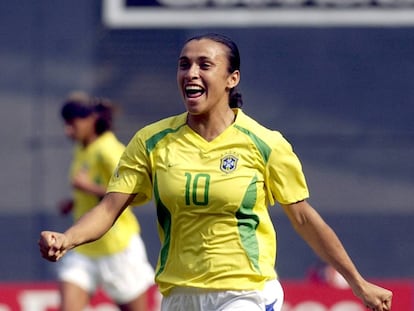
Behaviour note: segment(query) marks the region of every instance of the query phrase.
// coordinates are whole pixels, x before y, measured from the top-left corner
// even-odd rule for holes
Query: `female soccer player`
[[[145,202],[154,196],[157,209],[159,233],[162,244],[157,265],[156,280],[163,295],[162,310],[223,311],[237,310],[248,311],[281,310],[283,293],[275,272],[276,242],[274,228],[268,213],[268,205],[280,204],[298,233],[320,257],[338,270],[367,307],[377,311],[391,310],[392,293],[365,280],[355,267],[337,236],[307,201],[309,194],[300,163],[289,144],[279,132],[267,129],[241,111],[241,96],[236,90],[240,77],[240,57],[236,44],[227,37],[216,34],[207,34],[189,39],[184,45],[178,60],[177,81],[187,112],[151,124],[138,131],[128,145],[110,182],[106,195],[97,206],[64,233],[43,231],[39,243],[43,257],[52,261],[60,259],[68,250],[98,238],[104,234],[128,204]]]
[[[90,296],[98,287],[102,287],[109,297],[113,299],[122,311],[147,311],[146,290],[154,284],[154,271],[147,258],[145,247],[139,233],[140,229],[139,224],[135,216],[129,208],[125,208],[112,227],[104,236],[94,242],[80,246],[67,254],[58,265],[58,278],[60,282],[61,304],[61,311],[80,311],[85,309],[89,302]],[[60,207],[63,214],[71,212],[75,221],[94,207],[105,194],[108,182],[114,170],[125,147],[116,137],[112,131],[113,111],[114,107],[109,100],[100,98],[93,98],[82,92],[74,92],[64,101],[61,112],[64,123],[65,134],[75,142],[74,153],[70,173],[70,179],[73,190],[73,199],[63,201]]]

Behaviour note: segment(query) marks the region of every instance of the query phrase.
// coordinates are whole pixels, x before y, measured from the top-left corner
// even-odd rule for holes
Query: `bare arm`
[[[363,300],[364,304],[372,310],[381,311],[386,311],[391,310],[392,291],[384,289],[366,281],[361,275],[353,263],[335,232],[332,229],[322,218],[316,210],[306,201],[302,201],[296,203],[282,206],[296,232],[298,233],[320,258],[332,266],[345,278],[355,294],[357,296]]]
[[[134,195],[111,192],[105,195],[98,205],[85,214],[67,230],[63,233],[48,231],[42,231],[38,242],[42,256],[49,261],[57,261],[69,250],[75,247],[98,239],[106,233],[112,226],[116,220],[133,199]]]
[[[73,188],[75,188],[83,191],[97,196],[101,198],[106,194],[106,186],[100,185],[91,180],[88,174],[88,170],[82,169],[73,176],[72,183]]]

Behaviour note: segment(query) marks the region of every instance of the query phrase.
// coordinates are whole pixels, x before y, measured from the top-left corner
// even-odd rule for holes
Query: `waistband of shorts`
[[[207,293],[228,292],[236,292],[243,293],[255,291],[259,290],[257,289],[246,289],[242,290],[236,289],[215,289],[209,288],[193,287],[177,286],[173,288],[172,288],[169,294],[169,295],[178,294],[202,294]],[[265,286],[274,286],[274,283],[279,284],[276,286],[280,286],[279,280],[277,279],[274,279],[266,281]]]

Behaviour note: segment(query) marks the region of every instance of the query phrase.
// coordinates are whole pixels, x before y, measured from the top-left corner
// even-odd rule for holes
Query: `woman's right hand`
[[[66,237],[63,233],[48,231],[43,231],[40,235],[40,240],[39,238],[38,243],[40,250],[41,256],[47,260],[54,262],[58,261],[59,259],[65,255],[68,250],[66,241]]]

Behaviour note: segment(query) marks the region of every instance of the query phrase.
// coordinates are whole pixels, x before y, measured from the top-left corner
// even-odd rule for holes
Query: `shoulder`
[[[237,114],[236,128],[251,138],[259,143],[267,145],[270,147],[274,147],[276,145],[283,144],[287,142],[280,131],[269,128],[261,124],[257,121],[243,112],[240,108]]]
[[[120,156],[124,150],[125,149],[125,145],[119,140],[113,132],[109,131],[107,131],[100,136],[96,142],[96,149],[95,147],[96,152],[100,154],[105,157]]]
[[[129,144],[136,145],[134,144],[146,145],[147,147],[154,144],[169,134],[177,132],[181,128],[186,125],[187,112],[181,114],[165,118],[152,123],[145,126],[137,131],[131,140]]]
[[[103,142],[108,143],[121,143],[117,137],[116,136],[114,132],[110,131],[107,131],[103,133],[98,139]]]
[[[179,128],[184,125],[186,124],[187,113],[183,113],[181,114],[162,119],[158,121],[152,123],[143,128],[142,131],[153,133],[156,133],[165,130],[173,130]]]
[[[122,149],[125,147],[124,145],[116,136],[112,131],[108,131],[104,133],[97,139],[97,141],[96,142],[100,149],[109,149],[113,148]]]

